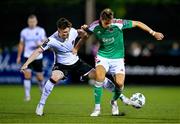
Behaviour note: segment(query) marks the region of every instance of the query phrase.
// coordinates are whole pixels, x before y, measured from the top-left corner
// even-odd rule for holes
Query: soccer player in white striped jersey
[[[55,61],[51,76],[49,80],[47,81],[45,85],[39,102],[36,109],[36,114],[40,116],[44,114],[43,113],[44,106],[48,97],[53,89],[54,85],[58,83],[59,81],[60,80],[67,76],[67,74],[71,71],[75,71],[81,75],[82,76],[86,76],[91,79],[95,79],[95,70],[90,66],[86,63],[84,62],[75,54],[73,52],[75,41],[77,37],[81,37],[80,41],[81,40],[83,40],[86,36],[87,33],[84,30],[80,29],[77,30],[73,28],[71,22],[64,18],[60,18],[57,22],[57,28],[58,30],[52,35],[48,38],[48,40],[43,43],[40,47],[35,50],[21,68],[21,72],[25,72],[29,65],[31,63],[44,51],[50,48],[54,51],[55,57]],[[112,83],[109,79],[105,78],[104,82],[107,83]]]
[[[21,61],[21,56],[24,50],[24,54],[23,54],[25,61],[28,59],[35,49],[39,47],[46,39],[46,35],[45,30],[41,27],[37,26],[38,21],[36,16],[35,15],[31,15],[28,17],[27,24],[28,22],[28,27],[24,28],[21,32],[20,37],[20,41],[18,46],[17,63],[19,64]],[[43,54],[40,54],[33,63],[31,63],[24,73],[24,81],[25,97],[25,101],[30,101],[31,97],[30,93],[31,87],[31,83],[32,71],[36,72],[36,76],[38,83],[39,86],[42,93],[43,86],[44,84],[43,67],[42,62]]]

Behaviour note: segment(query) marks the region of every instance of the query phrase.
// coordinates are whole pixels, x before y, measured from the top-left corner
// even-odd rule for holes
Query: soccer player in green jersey
[[[153,30],[145,24],[139,21],[128,20],[120,19],[115,19],[113,15],[113,11],[111,9],[107,8],[101,12],[99,20],[93,22],[90,26],[84,25],[81,27],[86,31],[87,31],[88,35],[93,34],[94,34],[96,38],[99,42],[99,47],[96,58],[96,82],[97,86],[95,88],[95,108],[91,116],[99,116],[100,114],[100,98],[102,93],[102,88],[101,86],[105,78],[106,73],[109,72],[114,77],[115,85],[116,86],[113,90],[114,94],[113,98],[110,103],[111,103],[112,107],[112,115],[118,115],[119,111],[117,103],[117,98],[121,98],[121,94],[124,87],[125,74],[124,57],[124,48],[123,31],[124,29],[137,27],[147,32],[158,40],[162,40],[164,36],[163,37],[163,33],[157,32]],[[78,50],[81,44],[82,43],[78,43],[76,46],[74,51]]]

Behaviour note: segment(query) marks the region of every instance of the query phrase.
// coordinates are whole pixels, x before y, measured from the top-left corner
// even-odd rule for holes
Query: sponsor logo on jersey
[[[96,33],[100,34],[102,32],[99,31]]]
[[[112,38],[102,38],[102,41],[105,42],[111,43],[114,42],[114,37],[110,37]]]

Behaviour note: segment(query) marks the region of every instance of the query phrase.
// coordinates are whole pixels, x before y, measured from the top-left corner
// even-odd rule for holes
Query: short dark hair
[[[35,14],[32,14],[28,16],[28,19],[37,18]]]
[[[108,20],[113,19],[113,11],[111,9],[107,8],[103,10],[100,15],[101,20]]]
[[[68,20],[65,18],[61,18],[57,21],[56,26],[57,24],[57,28],[62,29],[64,29],[68,27],[72,27],[72,23]]]

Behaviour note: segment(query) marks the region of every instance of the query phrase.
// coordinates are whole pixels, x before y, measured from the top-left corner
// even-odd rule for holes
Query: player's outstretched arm
[[[31,55],[21,68],[21,70],[19,71],[24,72],[25,69],[27,69],[28,65],[36,59],[43,51],[43,49],[39,47],[39,48],[36,49]]]
[[[78,51],[82,45],[88,38],[88,36],[87,32],[86,32],[82,29],[78,29],[77,32],[78,30],[79,37],[81,37],[75,46],[72,51],[74,53],[72,54],[77,54]]]
[[[139,21],[133,21],[132,23],[133,27],[138,27],[143,30],[148,32],[154,37],[158,40],[162,40],[164,37],[164,35],[162,33],[158,32],[157,32],[153,30],[145,24]]]

